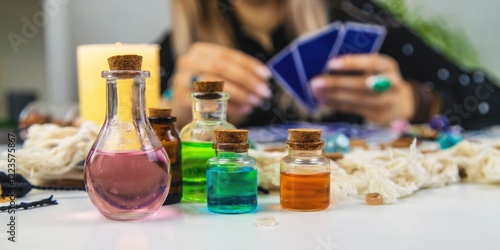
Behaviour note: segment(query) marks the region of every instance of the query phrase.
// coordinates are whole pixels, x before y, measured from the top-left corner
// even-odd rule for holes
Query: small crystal
[[[429,121],[429,126],[433,129],[437,131],[444,131],[449,129],[450,127],[450,123],[446,116],[441,116],[437,115],[439,116],[434,116],[430,122]]]
[[[349,138],[345,135],[341,133],[339,133],[326,139],[324,149],[325,153],[347,153],[349,150],[350,146],[350,142]]]
[[[463,140],[463,137],[460,132],[456,131],[450,131],[446,132],[442,132],[438,134],[437,141],[438,142],[441,149],[446,149],[454,146]]]
[[[264,217],[260,217],[256,219],[256,225],[259,227],[268,227],[275,226],[276,224],[276,219],[274,217],[270,216],[266,216]]]

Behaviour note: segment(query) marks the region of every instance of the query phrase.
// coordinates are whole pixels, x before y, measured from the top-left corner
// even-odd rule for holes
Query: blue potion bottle
[[[249,147],[247,130],[227,129],[216,129],[214,131],[216,142],[213,147],[216,149],[216,156],[207,161],[207,205],[209,210],[216,213],[233,214],[247,213],[253,210],[257,207],[257,196],[258,192],[257,187],[258,183],[257,178],[256,160],[248,155],[248,151]]]

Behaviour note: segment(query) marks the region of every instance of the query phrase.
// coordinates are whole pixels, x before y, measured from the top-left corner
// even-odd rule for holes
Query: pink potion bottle
[[[145,78],[149,78],[149,71],[141,71],[142,56],[126,55],[112,57],[108,59],[111,71],[102,71],[102,77],[106,78],[107,90],[107,113],[103,126],[86,159],[84,169],[85,187],[94,206],[107,218],[118,220],[126,220],[142,218],[155,212],[161,207],[167,196],[171,180],[169,159],[161,143],[152,128],[147,118],[145,110]]]

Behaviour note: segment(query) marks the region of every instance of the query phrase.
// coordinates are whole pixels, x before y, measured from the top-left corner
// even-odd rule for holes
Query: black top
[[[500,109],[494,108],[500,106],[500,90],[485,73],[481,71],[469,72],[465,71],[454,64],[430,47],[403,25],[395,19],[387,23],[387,12],[369,0],[348,0],[338,1],[332,0],[329,4],[331,21],[349,21],[371,23],[387,26],[387,35],[379,53],[388,55],[395,59],[399,64],[402,76],[408,81],[416,82],[434,90],[441,100],[441,113],[447,116],[452,124],[457,124],[466,129],[478,129],[500,123]],[[236,40],[236,48],[262,61],[266,62],[282,49],[286,47],[294,38],[287,36],[283,26],[278,27],[272,34],[274,52],[269,53],[258,43],[243,32],[235,15],[231,12],[226,12],[231,21]],[[267,125],[299,120],[297,113],[291,108],[277,108],[277,100],[273,99],[269,106],[265,104],[263,108],[256,108],[241,127]],[[170,34],[163,40],[160,58],[162,69],[162,92],[169,87],[169,79],[174,70],[175,59],[171,47]],[[362,118],[354,115],[336,112],[321,119],[322,122],[339,122],[362,123]],[[275,94],[279,87],[271,81],[271,88]],[[301,120],[318,121],[311,118]]]

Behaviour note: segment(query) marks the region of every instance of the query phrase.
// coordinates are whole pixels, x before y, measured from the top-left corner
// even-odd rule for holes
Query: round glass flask
[[[137,219],[151,214],[157,211],[166,199],[171,180],[169,159],[161,143],[155,134],[147,118],[145,110],[145,79],[150,76],[148,71],[132,70],[112,70],[102,72],[102,77],[106,78],[107,90],[107,110],[104,124],[86,159],[84,170],[85,185],[90,199],[99,212],[110,219],[122,220]]]

